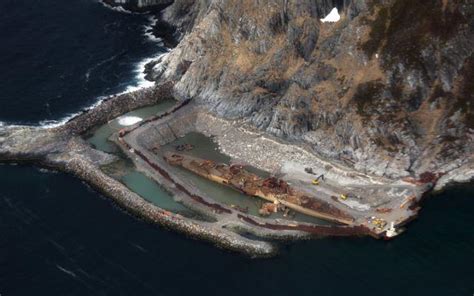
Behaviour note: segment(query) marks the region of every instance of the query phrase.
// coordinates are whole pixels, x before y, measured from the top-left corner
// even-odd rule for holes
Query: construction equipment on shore
[[[377,230],[381,230],[385,227],[387,223],[384,219],[375,217],[370,217],[369,222],[370,223],[374,225]]]
[[[258,197],[273,203],[270,210],[270,205],[265,206],[269,212],[280,205],[301,213],[311,216],[335,222],[352,225],[355,219],[346,212],[323,200],[308,196],[304,193],[293,188],[285,181],[274,177],[270,177],[265,179],[244,169],[242,166],[222,164],[217,164],[211,161],[206,160],[186,155],[169,152],[165,154],[164,159],[172,165],[180,166],[194,173],[210,180],[230,187],[247,195]]]
[[[319,185],[320,183],[320,179],[324,181],[324,174],[319,175],[316,179],[314,179],[312,180],[312,184],[315,185]]]
[[[340,194],[339,198],[340,196],[340,199],[345,200],[347,200],[348,196],[347,194]]]

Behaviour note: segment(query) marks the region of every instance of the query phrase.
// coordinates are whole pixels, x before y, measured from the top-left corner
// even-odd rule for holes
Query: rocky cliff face
[[[319,155],[337,161],[341,161],[366,173],[396,177],[419,174],[426,171],[444,172],[473,159],[474,143],[474,3],[469,0],[431,0],[423,1],[401,0],[303,0],[299,1],[273,0],[262,1],[254,0],[177,0],[162,13],[162,19],[181,30],[181,42],[153,72],[154,79],[176,80],[175,93],[178,98],[191,98],[202,103],[211,111],[226,118],[245,119],[254,126],[280,137],[306,145]],[[320,22],[334,7],[338,7],[341,18],[337,23]]]

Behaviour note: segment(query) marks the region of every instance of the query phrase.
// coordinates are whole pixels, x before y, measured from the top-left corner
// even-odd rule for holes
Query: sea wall
[[[144,199],[101,171],[99,167],[114,160],[114,156],[94,149],[82,138],[82,134],[95,126],[108,120],[111,113],[115,117],[133,109],[167,98],[166,86],[162,89],[144,90],[129,94],[110,97],[92,109],[84,112],[63,126],[56,128],[48,128],[21,126],[14,126],[0,127],[0,162],[23,162],[37,165],[70,173],[85,181],[97,190],[110,198],[123,209],[143,219],[177,231],[191,237],[209,242],[219,247],[234,251],[254,257],[268,257],[277,254],[277,246],[268,242],[251,240],[211,223],[187,218],[164,210]]]
[[[138,108],[157,104],[160,100],[173,99],[172,92],[173,82],[168,82],[158,86],[118,95],[108,97],[92,109],[85,110],[80,114],[69,121],[65,125],[57,128],[76,135],[84,133],[88,130],[96,126],[98,126],[122,114]]]
[[[216,228],[207,223],[194,220],[164,210],[148,202],[127,188],[122,184],[103,173],[97,166],[93,165],[88,161],[80,157],[75,158],[64,161],[59,158],[53,157],[50,164],[51,166],[73,174],[86,182],[102,193],[108,196],[122,208],[133,214],[146,220],[177,231],[191,237],[207,241],[226,249],[238,252],[254,257],[268,257],[276,254],[277,248],[272,244],[266,242],[250,240],[228,231],[216,231]]]
[[[250,233],[263,238],[283,240],[292,239],[302,239],[318,236],[339,236],[370,235],[369,231],[362,227],[331,227],[311,225],[306,223],[299,223],[295,226],[287,223],[245,215],[194,193],[179,177],[166,181],[166,175],[172,176],[162,169],[160,183],[164,184],[184,204],[202,213],[212,213],[217,219],[215,223],[193,220],[164,210],[146,201],[115,180],[102,173],[100,166],[114,160],[111,155],[98,151],[89,146],[81,137],[85,133],[91,129],[133,109],[154,104],[164,99],[171,97],[172,83],[167,83],[154,88],[110,97],[91,109],[84,112],[60,127],[50,128],[20,126],[0,127],[0,161],[24,161],[72,173],[108,196],[124,209],[144,219],[212,243],[218,246],[252,256],[265,257],[274,255],[277,251],[276,246],[269,242],[251,239],[241,235]],[[202,126],[203,118],[196,115],[205,111],[193,101],[188,100],[178,103],[176,107],[161,115],[144,121],[136,126],[143,127],[159,119],[160,124],[149,131],[156,134],[144,136],[138,135],[137,140],[143,147],[150,148],[168,143]],[[136,160],[138,154],[132,155],[129,147],[123,151]],[[196,121],[202,121],[200,126],[196,125]],[[215,212],[216,207],[224,210]]]

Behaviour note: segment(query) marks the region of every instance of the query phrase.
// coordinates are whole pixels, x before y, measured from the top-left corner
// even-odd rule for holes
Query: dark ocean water
[[[474,189],[458,188],[434,197],[427,202],[420,219],[411,224],[407,232],[392,242],[376,241],[372,239],[324,239],[294,244],[283,248],[282,256],[267,260],[253,260],[217,249],[201,242],[192,240],[141,221],[123,212],[77,179],[63,173],[45,173],[34,168],[18,166],[0,166],[0,294],[5,295],[263,295],[375,295],[472,295],[474,287],[474,207],[472,201]]]
[[[281,257],[265,260],[253,260],[212,247],[146,223],[127,214],[77,179],[66,174],[42,171],[32,166],[0,166],[0,292],[1,296],[18,295],[405,295],[474,295],[474,188],[468,186],[453,188],[428,200],[418,220],[410,224],[407,232],[390,243],[371,239],[324,239],[283,246]],[[1,0],[0,5],[0,103],[0,120],[15,122],[36,122],[46,119],[58,119],[94,102],[98,95],[124,90],[128,83],[134,80],[133,65],[145,56],[155,54],[159,48],[141,36],[142,27],[146,22],[146,16],[122,14],[106,9],[92,0],[55,1],[51,0]],[[90,71],[89,81],[84,77]]]
[[[136,84],[134,69],[139,61],[163,51],[159,46],[143,37],[144,25],[149,23],[147,17],[142,15],[120,13],[104,7],[95,0],[0,0],[0,104],[0,121],[12,122],[35,123],[40,121],[60,119],[94,103],[99,96],[112,94],[123,91],[131,84]]]

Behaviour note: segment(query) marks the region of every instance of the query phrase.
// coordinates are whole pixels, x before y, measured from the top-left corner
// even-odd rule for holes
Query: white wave
[[[145,26],[145,32],[144,34],[150,41],[158,43],[158,45],[163,46],[164,44],[162,38],[158,37],[155,36],[151,30],[151,27],[147,26]]]
[[[58,120],[44,120],[39,122],[37,127],[44,128],[55,128],[63,125],[75,117],[76,117],[84,112],[95,108],[101,104],[102,104],[103,100],[107,98],[107,96],[100,96],[95,103],[87,107],[82,109],[82,111],[78,112],[72,113]]]
[[[141,117],[133,116],[121,116],[123,117],[119,117],[117,121],[120,125],[124,126],[128,126],[133,125],[143,120]]]
[[[85,75],[86,81],[87,83],[89,80],[90,74],[96,69],[101,66],[112,61],[116,58],[122,54],[124,53],[122,51],[121,53],[114,55],[102,61],[101,61],[92,67],[88,69]]]
[[[161,53],[153,57],[147,58],[146,58],[137,64],[134,70],[134,72],[136,76],[134,85],[129,85],[123,93],[126,93],[134,91],[145,88],[151,87],[155,85],[155,81],[150,81],[145,78],[146,75],[144,71],[145,71],[145,65],[146,65],[151,62],[156,61],[161,61],[166,54],[167,53]]]
[[[145,79],[145,65],[149,63],[154,61],[158,61],[157,66],[159,63],[168,53],[161,53],[153,57],[146,58],[137,64],[133,72],[135,73],[135,81],[132,85],[127,86],[125,90],[114,95],[120,95],[140,90],[146,88],[153,87],[156,82]],[[93,109],[100,105],[108,96],[100,96],[95,103],[83,109],[79,112],[72,113],[58,120],[44,120],[39,122],[38,127],[43,128],[54,128],[62,126],[75,117],[79,115],[83,112]]]
[[[157,37],[153,34],[153,29],[156,25],[158,20],[154,15],[148,17],[149,24],[144,26],[144,34],[150,41],[155,42],[162,46],[163,46],[163,42],[161,38]]]
[[[77,276],[74,272],[63,267],[59,265],[56,265],[56,266],[58,269],[66,274],[67,274],[75,278],[77,278]]]
[[[52,169],[50,169],[38,167],[37,170],[42,173],[47,174],[45,173],[52,174],[57,174],[58,172]]]
[[[331,10],[331,11],[325,18],[321,19],[321,22],[338,22],[340,20],[340,16],[338,12],[338,9],[336,7]]]
[[[35,127],[47,129],[59,127],[86,111],[93,109],[102,104],[103,100],[111,96],[124,94],[155,86],[155,81],[150,81],[145,78],[145,65],[153,61],[157,62],[153,69],[158,70],[160,67],[161,63],[169,53],[169,49],[166,49],[167,51],[145,59],[137,63],[133,72],[135,75],[135,80],[121,92],[108,96],[102,96],[98,97],[96,102],[89,106],[84,108],[79,112],[71,113],[58,120],[41,120]],[[106,59],[87,71],[86,76],[86,81],[89,77],[91,72],[97,67],[116,58],[119,54]],[[15,127],[26,126],[21,124],[10,124],[0,121],[0,127],[4,126]],[[113,7],[99,0],[100,3],[109,8],[120,11],[124,10],[126,13],[132,13],[121,8]],[[150,28],[155,25],[157,21],[156,17],[150,17]],[[153,38],[160,39],[160,38],[153,36]],[[149,36],[145,33],[147,37]]]
[[[106,3],[101,0],[99,0],[97,1],[103,5],[103,6],[107,8],[121,13],[133,14],[137,14],[139,13],[129,11],[125,9],[121,6],[112,6]]]

